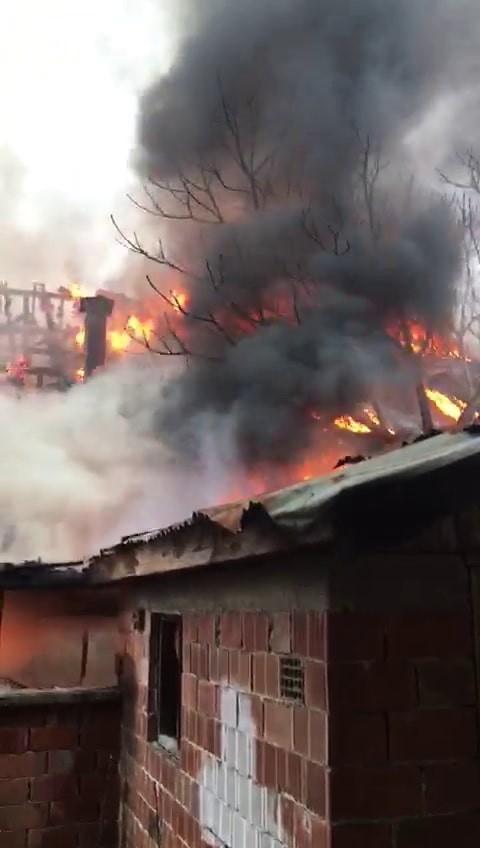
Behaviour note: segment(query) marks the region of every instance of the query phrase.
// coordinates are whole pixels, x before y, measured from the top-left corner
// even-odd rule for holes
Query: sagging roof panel
[[[480,497],[480,428],[471,428],[468,432],[440,434],[353,465],[346,465],[323,477],[260,496],[256,502],[244,501],[203,510],[183,524],[126,538],[116,547],[103,552],[90,563],[98,578],[113,579],[174,571],[288,550],[300,544],[317,543],[359,546],[373,539],[378,543],[419,530],[442,515],[460,509]]]
[[[306,544],[318,544],[355,547],[374,542],[378,544],[419,530],[443,515],[460,510],[470,503],[480,501],[480,427],[472,427],[468,431],[436,435],[367,460],[342,467],[328,475],[260,496],[254,501],[245,500],[199,511],[184,523],[123,538],[120,543],[81,563],[58,564],[30,563],[18,566],[0,564],[0,587],[62,585],[96,584],[223,563],[280,552]]]

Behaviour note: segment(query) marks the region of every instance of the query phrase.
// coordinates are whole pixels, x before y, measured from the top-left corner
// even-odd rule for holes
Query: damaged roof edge
[[[265,495],[257,503],[242,501],[197,513],[187,522],[158,531],[125,538],[119,545],[104,551],[90,561],[92,582],[112,581],[201,567],[287,551],[300,545],[319,544],[356,549],[368,546],[394,543],[414,534],[443,516],[480,500],[478,485],[480,470],[480,428],[471,428],[468,432],[443,433],[352,466],[345,466],[327,476]]]
[[[29,561],[20,564],[8,563],[0,563],[0,590],[26,589],[33,588],[37,589],[72,588],[86,586],[91,583],[88,566],[85,562],[55,563],[44,563],[40,561]]]
[[[257,502],[242,501],[200,511],[184,522],[167,528],[124,538],[118,545],[104,550],[83,563],[0,565],[0,588],[66,585],[98,585],[130,578],[190,569],[285,552],[295,547],[313,544],[356,549],[370,545],[391,544],[413,535],[442,516],[462,509],[474,502],[480,502],[478,483],[480,472],[480,427],[465,432],[440,434],[354,465],[344,466],[326,476],[261,496]]]

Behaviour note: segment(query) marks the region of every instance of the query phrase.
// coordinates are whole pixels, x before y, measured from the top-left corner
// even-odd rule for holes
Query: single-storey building
[[[95,845],[114,848],[118,845],[118,764],[121,697],[117,684],[116,661],[118,638],[118,600],[115,588],[88,588],[82,566],[72,564],[58,567],[33,563],[20,566],[0,565],[0,848],[90,848]]]
[[[480,844],[480,772],[479,749],[480,689],[480,440],[476,430],[437,436],[258,499],[198,513],[182,526],[129,538],[82,565],[13,567],[0,572],[0,583],[10,580],[9,591],[22,593],[27,572],[32,593],[42,574],[51,591],[89,594],[92,616],[103,603],[105,619],[118,621],[118,636],[111,656],[119,686],[77,686],[71,689],[15,690],[0,696],[0,737],[17,750],[0,749],[0,848],[105,845],[126,848],[339,848],[473,848]],[[16,801],[24,787],[26,781],[28,798]]]

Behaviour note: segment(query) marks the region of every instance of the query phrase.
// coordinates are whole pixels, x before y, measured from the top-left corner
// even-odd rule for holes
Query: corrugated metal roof
[[[17,564],[13,563],[0,563],[0,589],[4,590],[40,588],[72,588],[90,583],[90,576],[88,572],[88,563],[83,562],[67,563],[43,563],[41,560]]]
[[[254,502],[242,501],[198,512],[187,522],[157,531],[126,537],[115,547],[102,552],[91,560],[92,579],[101,581],[170,572],[284,551],[302,544],[316,543],[362,545],[375,538],[379,543],[420,529],[442,515],[455,511],[480,498],[479,478],[480,468],[480,428],[473,427],[464,432],[440,434],[353,465],[346,465],[328,475],[264,495]]]
[[[18,565],[0,564],[0,588],[8,588],[87,585],[183,570],[287,551],[304,544],[349,545],[356,547],[372,543],[373,538],[379,543],[419,530],[441,516],[458,510],[470,503],[480,501],[480,426],[463,432],[440,434],[351,465],[345,465],[328,475],[260,496],[254,501],[245,500],[199,511],[184,523],[123,538],[120,543],[83,562],[48,565],[40,562]]]

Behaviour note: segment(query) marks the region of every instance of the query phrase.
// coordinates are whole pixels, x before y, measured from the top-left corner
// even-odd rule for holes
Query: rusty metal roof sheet
[[[472,427],[468,431],[436,435],[356,464],[344,466],[326,476],[266,494],[255,501],[242,501],[200,511],[184,523],[160,530],[124,538],[119,545],[103,551],[89,562],[93,580],[100,582],[170,572],[286,551],[304,544],[344,545],[359,546],[367,544],[374,537],[378,543],[419,530],[440,516],[459,509],[480,498],[478,483],[480,468],[480,428]]]
[[[260,496],[254,501],[245,500],[199,511],[181,524],[123,538],[118,545],[104,550],[83,563],[0,565],[0,587],[62,585],[99,584],[126,579],[189,569],[219,563],[237,562],[243,559],[285,552],[300,545],[350,546],[355,547],[371,544],[373,537],[378,545],[419,530],[441,516],[458,510],[480,499],[480,426],[458,433],[443,433],[352,465],[346,465],[325,476]]]

